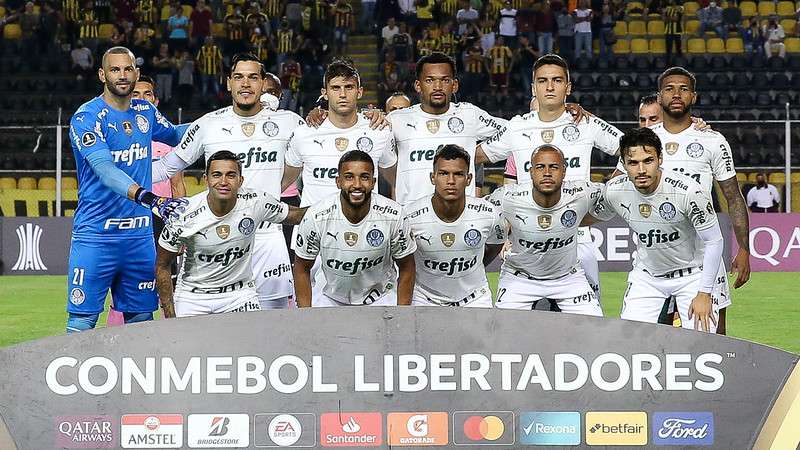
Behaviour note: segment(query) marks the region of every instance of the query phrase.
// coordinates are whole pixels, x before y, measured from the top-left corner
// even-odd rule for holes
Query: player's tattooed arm
[[[390,188],[389,198],[395,199],[396,172],[397,164],[387,168],[379,168],[379,174],[388,184]]]
[[[309,207],[301,207],[303,208],[295,207],[290,205],[288,214],[286,218],[282,223],[285,224],[297,225],[301,222],[308,208]]]
[[[486,244],[484,254],[483,261],[484,267],[488,266],[500,253],[504,249],[504,244]]]
[[[311,293],[311,284],[310,273],[311,269],[314,264],[314,260],[309,260],[296,256],[294,263],[293,272],[296,304],[300,308],[311,307],[312,298]]]
[[[284,163],[284,170],[282,179],[281,184],[281,192],[285,191],[289,186],[297,180],[302,170],[302,167],[295,167]]]
[[[397,302],[398,306],[410,306],[412,301],[413,290],[415,282],[415,262],[413,253],[401,258],[395,260],[399,270],[397,289]]]
[[[733,288],[738,288],[747,283],[750,277],[750,258],[749,235],[749,218],[746,203],[743,197],[736,177],[732,177],[725,180],[718,182],[727,201],[729,213],[739,249],[732,263],[731,269],[731,273],[737,273],[737,277]]]
[[[171,265],[178,254],[158,246],[156,265],[156,280],[160,304],[165,318],[175,318],[175,312],[173,298],[173,288],[171,276]]]

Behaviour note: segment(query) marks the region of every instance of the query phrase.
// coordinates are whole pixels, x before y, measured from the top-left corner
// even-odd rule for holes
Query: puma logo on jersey
[[[664,244],[676,241],[681,237],[677,230],[670,233],[664,232],[659,229],[652,229],[645,233],[639,233],[638,236],[640,242],[649,248],[656,244]]]
[[[323,147],[324,140],[321,141],[315,140],[312,141],[320,146],[320,148],[324,148]]]
[[[522,133],[521,132],[522,136],[527,137],[530,141],[531,139],[531,134]]]
[[[416,126],[415,125],[410,123],[406,123],[406,126],[410,127],[415,130],[416,130]]]
[[[573,235],[566,239],[557,238],[549,238],[545,241],[529,241],[522,239],[518,240],[519,244],[528,249],[532,249],[535,251],[541,251],[542,254],[549,250],[553,250],[562,248],[570,244],[574,241],[574,235]]]
[[[527,217],[520,216],[519,214],[515,214],[515,218],[516,218],[522,222],[524,224],[526,224]]]
[[[232,127],[230,128],[226,128],[222,127],[222,130],[227,132],[227,133],[232,135]]]
[[[324,262],[329,268],[345,272],[351,275],[354,275],[360,271],[372,268],[382,263],[385,256],[382,255],[374,259],[370,259],[367,257],[360,257],[353,261],[343,261],[335,259],[329,259]]]
[[[327,232],[326,231],[326,235],[329,236],[333,237],[334,239],[338,241],[338,232],[334,234],[335,233]]]
[[[627,205],[620,203],[620,206],[628,211],[628,215],[629,214],[631,213],[629,205]]]
[[[206,237],[207,231],[197,231],[196,234],[200,235],[204,238],[207,239],[207,235]]]
[[[107,126],[115,131],[118,131],[115,123],[110,123],[110,121],[107,125]]]
[[[431,238],[432,237],[428,236],[419,235],[418,238],[427,242],[429,246],[430,244],[431,246]]]

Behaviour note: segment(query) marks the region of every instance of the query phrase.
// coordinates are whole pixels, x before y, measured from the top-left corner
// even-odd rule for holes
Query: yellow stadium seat
[[[78,188],[77,178],[73,177],[63,177],[62,180],[62,190],[74,190]]]
[[[737,172],[736,175],[737,181],[741,184],[746,182],[747,180],[747,175],[742,172]]]
[[[627,23],[623,21],[617,21],[615,24],[614,31],[615,35],[619,38],[625,36],[628,32],[627,27]]]
[[[171,15],[171,11],[170,6],[169,4],[165,4],[161,9],[160,18],[161,21],[167,21]]]
[[[687,2],[683,5],[684,7],[684,12],[685,16],[695,16],[697,11],[701,8],[700,7],[699,3],[692,1],[688,2]]]
[[[626,54],[630,52],[630,42],[625,39],[618,39],[616,43],[614,44],[613,49],[614,54]]]
[[[213,23],[212,26],[212,35],[215,37],[225,37],[226,35],[225,28],[223,23]]]
[[[596,183],[600,183],[604,182],[605,178],[603,174],[599,173],[591,173],[590,178],[591,176],[591,181]]]
[[[785,185],[786,181],[786,177],[784,172],[774,172],[768,174],[768,183],[775,184]]]
[[[6,8],[4,6],[0,6],[0,18],[1,18],[5,17],[6,13]]]
[[[657,36],[664,35],[665,31],[665,23],[661,20],[652,20],[647,23],[647,34],[650,36]]]
[[[107,40],[110,39],[113,34],[115,30],[114,25],[112,24],[102,24],[99,26],[98,37],[101,39]]]
[[[777,5],[776,13],[780,16],[785,17],[790,17],[794,16],[795,11],[794,4],[790,1],[779,1]]]
[[[183,179],[186,186],[195,186],[199,184],[200,184],[197,178],[191,175],[184,175]]]
[[[726,52],[729,53],[739,54],[744,52],[743,42],[742,38],[734,37],[732,38],[728,38],[725,45]]]
[[[792,53],[800,53],[800,38],[794,37],[787,37],[784,41],[785,47],[787,52]]]
[[[37,5],[34,5],[33,10],[34,14],[38,14],[37,15],[41,14],[41,6]]]
[[[693,35],[697,34],[699,30],[700,24],[698,20],[690,20],[686,21],[684,30],[687,34],[692,35]]]
[[[183,11],[183,14],[187,17],[191,17],[193,10],[192,6],[188,5],[183,5],[182,7]]]
[[[783,28],[786,34],[793,34],[795,30],[797,22],[793,19],[782,19],[781,21],[780,19],[780,24]]]
[[[711,38],[706,41],[706,51],[709,53],[719,54],[720,53],[725,53],[725,45],[724,41],[720,38]]]
[[[756,183],[756,180],[757,172],[752,172],[748,174],[748,182],[752,183]]]
[[[7,24],[3,27],[3,35],[5,39],[14,40],[21,38],[21,29],[19,24],[15,23]]]
[[[633,2],[628,2],[626,6],[626,11],[630,11],[634,9],[644,10],[644,4],[640,2],[636,1],[631,1]]]
[[[187,184],[186,189],[187,196],[192,196],[197,194],[205,190],[207,186],[203,185],[198,185],[188,186]]]
[[[739,5],[741,12],[743,17],[750,17],[754,16],[758,14],[758,8],[755,2],[751,1],[742,1]]]
[[[763,17],[771,15],[776,13],[776,6],[774,2],[770,1],[766,1],[762,0],[758,4],[757,10],[759,15]]]
[[[12,177],[0,177],[0,189],[16,189],[17,186],[16,179]]]
[[[666,52],[665,40],[660,38],[654,39],[649,39],[649,52],[656,54],[662,54]]]
[[[39,179],[38,184],[38,189],[41,190],[55,190],[56,183],[56,179],[53,177],[43,177]]]
[[[33,190],[37,188],[37,182],[35,178],[29,177],[21,177],[17,183],[17,189]]]
[[[687,49],[688,53],[697,54],[702,54],[706,53],[706,49],[705,40],[701,38],[692,38],[688,40]]]
[[[792,172],[791,175],[791,183],[800,183],[800,172]]]
[[[631,35],[641,36],[646,34],[646,25],[644,21],[635,20],[628,23],[628,34]]]
[[[631,40],[630,46],[631,54],[645,54],[649,52],[648,40],[641,38],[635,38]]]

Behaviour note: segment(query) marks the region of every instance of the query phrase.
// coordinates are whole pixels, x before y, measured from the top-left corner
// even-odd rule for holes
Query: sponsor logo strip
[[[397,413],[389,413],[387,419],[387,432],[389,445],[395,446],[438,446],[447,445],[449,436],[448,413],[444,412],[417,412],[411,413],[399,412]]]
[[[55,444],[55,448],[76,449],[91,449],[116,448],[116,442],[115,421],[110,416],[100,415],[76,415],[74,416],[60,416],[56,417],[55,422],[56,431]]]
[[[453,413],[453,443],[457,445],[504,446],[514,445],[515,441],[514,416],[513,412],[507,411],[461,411]]]
[[[579,412],[524,412],[520,417],[518,426],[520,443],[528,445],[581,445],[581,417]]]
[[[121,448],[181,448],[183,444],[183,416],[172,414],[135,414],[123,416],[120,434]]]
[[[586,444],[591,445],[646,445],[648,441],[647,413],[643,412],[587,412],[585,423]]]
[[[712,412],[658,412],[653,414],[652,425],[652,443],[658,445],[690,445],[694,446],[705,445],[714,445],[714,421]]]
[[[189,448],[244,448],[249,447],[250,428],[249,416],[245,414],[190,414],[187,421],[187,444]]]
[[[379,447],[383,444],[382,425],[382,415],[378,413],[356,412],[333,412],[321,414],[320,442],[323,447]]]

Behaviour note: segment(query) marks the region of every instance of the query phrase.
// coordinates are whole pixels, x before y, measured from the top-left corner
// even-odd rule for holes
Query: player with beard
[[[157,179],[162,179],[190,165],[202,157],[207,158],[221,150],[230,150],[238,156],[243,165],[244,187],[256,191],[265,192],[276,198],[280,198],[283,173],[283,162],[289,139],[295,129],[305,122],[292,111],[268,109],[261,101],[262,93],[280,94],[280,83],[276,83],[274,75],[266,73],[261,62],[254,56],[246,53],[236,55],[233,59],[227,86],[232,96],[232,105],[206,114],[192,123],[188,132],[174,153],[169,155],[153,168]],[[253,273],[262,309],[286,308],[292,292],[290,259],[281,226],[267,221],[258,224],[252,259]]]
[[[310,207],[299,227],[295,245],[296,256],[294,270],[297,303],[299,307],[322,306],[410,305],[414,286],[415,273],[414,252],[416,248],[414,240],[410,239],[408,222],[402,217],[400,204],[371,191],[375,188],[374,159],[368,153],[353,149],[339,159],[336,184],[339,191],[316,202]],[[321,269],[328,281],[321,292],[312,295],[311,270],[317,258],[321,261]]]
[[[558,55],[551,54],[540,57],[534,64],[532,92],[538,103],[540,110],[514,117],[503,130],[494,137],[481,145],[476,154],[477,163],[492,162],[513,158],[520,171],[529,172],[532,149],[550,143],[562,150],[566,159],[567,166],[565,180],[590,181],[592,148],[597,148],[609,155],[617,155],[621,131],[598,117],[589,117],[587,121],[573,122],[573,116],[567,112],[565,102],[572,89],[567,62]],[[578,251],[582,267],[598,298],[600,298],[600,280],[595,248],[588,228],[580,228]],[[528,184],[528,177],[520,177],[518,182]]]
[[[500,308],[533,310],[542,299],[548,302],[551,311],[599,316],[603,315],[598,298],[589,284],[578,259],[578,228],[585,216],[593,211],[602,197],[603,185],[584,181],[564,181],[567,168],[563,153],[557,147],[547,144],[532,150],[529,174],[532,183],[509,184],[490,195],[490,201],[499,208],[504,219],[510,226],[509,239],[511,243],[501,267],[496,306]]]
[[[165,227],[160,236],[156,270],[159,295],[165,317],[181,317],[228,312],[261,310],[259,297],[250,262],[257,239],[256,227],[263,222],[278,223],[298,223],[306,210],[286,205],[269,193],[243,189],[242,165],[239,155],[224,149],[209,156],[204,177],[208,190],[191,197],[185,212],[180,214]],[[169,268],[181,250],[185,248],[185,257],[174,293]]]
[[[150,320],[158,304],[154,283],[155,248],[152,235],[152,212],[167,219],[185,206],[186,200],[161,197],[151,192],[151,142],[156,141],[176,146],[186,127],[175,127],[160,114],[150,102],[131,98],[139,74],[134,55],[126,47],[111,47],[103,56],[98,76],[104,87],[102,94],[79,107],[70,122],[70,137],[75,155],[79,185],[78,206],[74,215],[68,274],[67,333],[94,328],[103,309],[109,288],[114,299],[115,308],[123,314],[126,323]]]
[[[630,130],[620,140],[621,152],[626,174],[618,176],[608,182],[603,201],[595,207],[594,216],[607,221],[614,212],[627,222],[636,237],[637,252],[623,300],[621,318],[654,323],[658,320],[665,298],[674,296],[683,327],[715,332],[717,320],[717,305],[712,302],[712,291],[716,289],[718,269],[721,263],[724,243],[709,193],[702,185],[691,177],[662,167],[662,150],[660,138],[649,127]]]
[[[413,301],[414,306],[437,306],[492,307],[492,296],[484,268],[499,254],[506,237],[505,224],[500,215],[499,209],[484,199],[466,195],[466,189],[472,178],[469,171],[471,161],[468,153],[458,145],[448,144],[438,149],[434,158],[430,181],[434,186],[434,193],[419,199],[404,207],[406,219],[409,223],[411,235],[418,249],[414,254],[417,272]]]

